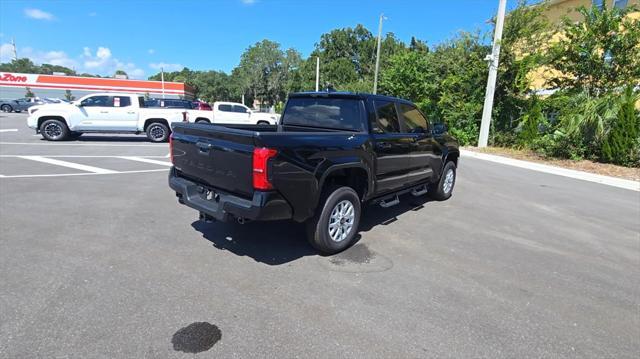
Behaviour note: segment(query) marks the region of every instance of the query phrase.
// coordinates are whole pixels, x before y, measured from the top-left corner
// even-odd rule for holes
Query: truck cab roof
[[[367,100],[365,99],[380,100],[398,102],[404,102],[402,103],[412,104],[411,102],[405,99],[394,97],[382,95],[366,93],[351,92],[345,91],[310,91],[306,92],[300,92],[288,94],[290,98],[313,97],[325,97],[332,98],[330,97],[341,98],[353,98]]]

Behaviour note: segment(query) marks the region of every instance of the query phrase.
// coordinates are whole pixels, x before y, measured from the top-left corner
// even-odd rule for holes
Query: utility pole
[[[487,56],[486,60],[490,61],[489,70],[482,119],[480,133],[478,143],[478,147],[486,147],[488,143],[488,139],[491,121],[495,87],[499,62],[500,46],[502,35],[506,6],[506,0],[499,0],[499,4],[493,43],[492,54]]]
[[[13,49],[14,60],[18,60],[17,51],[17,50],[14,38],[12,38],[12,42],[11,42]]]
[[[316,74],[315,91],[318,92],[319,90],[319,72],[320,60],[318,55],[316,63]]]
[[[382,29],[383,19],[386,19],[383,14],[381,14],[379,20],[379,27],[377,43],[376,60],[374,77],[374,81],[373,94],[377,94],[377,84],[380,58],[381,42]]]
[[[165,96],[165,89],[164,78],[164,74],[163,67],[161,67],[161,74],[162,90],[162,97],[164,100]]]

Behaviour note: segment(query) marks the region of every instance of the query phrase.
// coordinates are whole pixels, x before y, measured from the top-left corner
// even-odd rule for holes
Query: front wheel
[[[319,207],[315,216],[307,222],[307,233],[310,244],[317,250],[323,254],[328,255],[340,252],[352,245],[357,234],[361,212],[360,200],[356,192],[350,187],[335,187],[325,191],[319,203]]]
[[[429,193],[432,198],[439,201],[443,201],[449,199],[451,196],[454,188],[456,177],[456,166],[454,162],[450,161],[445,164],[444,169],[440,178],[439,181],[431,185],[428,193]]]
[[[0,110],[3,112],[9,113],[13,111],[13,109],[11,105],[5,104],[0,107]]]
[[[148,138],[153,142],[164,142],[168,140],[170,133],[168,126],[162,123],[154,122],[147,127],[146,133]]]
[[[59,141],[67,139],[69,135],[69,130],[65,123],[59,120],[52,119],[44,121],[40,127],[40,132],[43,138],[50,141]]]

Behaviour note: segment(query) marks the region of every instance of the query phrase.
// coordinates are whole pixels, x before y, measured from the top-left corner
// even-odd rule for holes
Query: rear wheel
[[[40,132],[43,138],[50,141],[59,141],[64,140],[68,138],[70,132],[67,126],[63,121],[55,119],[51,119],[43,122],[40,127]]]
[[[170,133],[168,126],[159,122],[155,122],[150,124],[147,128],[146,133],[148,138],[153,142],[164,142],[168,140]]]
[[[450,161],[445,164],[444,169],[440,178],[438,182],[431,185],[429,192],[430,196],[435,199],[441,201],[446,200],[451,197],[454,188],[456,177],[456,166],[454,162]]]
[[[13,109],[11,105],[5,104],[1,106],[0,107],[0,111],[1,109],[3,113],[4,112],[8,113],[13,111]]]
[[[266,121],[258,121],[257,124],[260,125],[269,125],[270,123]]]
[[[211,123],[208,120],[204,119],[199,119],[194,122],[197,124],[204,124]]]
[[[310,244],[317,250],[323,254],[329,255],[340,252],[352,245],[357,234],[361,212],[360,200],[356,192],[351,187],[332,187],[323,193],[316,215],[307,222],[307,233]]]

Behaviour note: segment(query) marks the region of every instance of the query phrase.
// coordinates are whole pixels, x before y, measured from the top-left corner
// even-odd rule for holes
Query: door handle
[[[135,112],[133,111],[128,111],[127,114],[135,114]]]
[[[109,113],[109,111],[100,111],[100,113]]]

